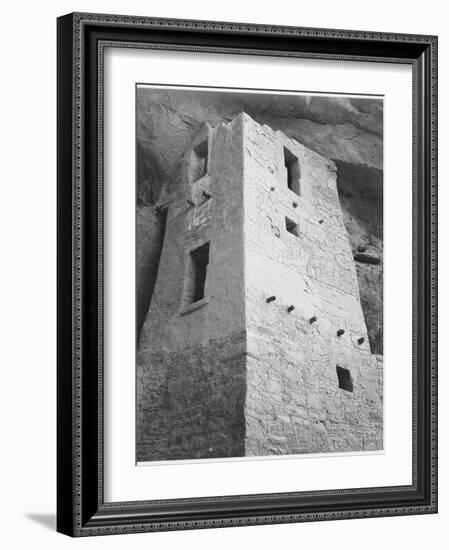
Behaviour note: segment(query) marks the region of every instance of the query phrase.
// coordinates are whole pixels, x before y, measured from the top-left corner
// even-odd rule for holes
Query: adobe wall
[[[214,128],[204,126],[178,164],[172,183],[166,191],[161,206],[168,209],[165,236],[153,298],[141,335],[137,357],[137,431],[139,460],[242,455],[244,448],[244,424],[243,407],[246,385],[244,376],[246,344],[245,332],[243,214],[243,162],[242,119],[238,116],[233,122]],[[209,241],[210,245],[204,300],[187,306],[182,299],[190,251]],[[208,138],[209,150],[208,174],[196,181],[191,181],[191,150]]]
[[[244,413],[246,390],[246,334],[242,332],[220,340],[212,340],[203,346],[193,346],[177,352],[160,351],[146,354],[144,363],[141,355],[137,373],[137,461],[207,458],[245,456],[245,418]]]
[[[368,450],[382,449],[382,400],[376,361],[370,352],[365,322],[360,302],[356,272],[338,198],[334,163],[307,149],[284,135],[245,117],[244,144],[245,248],[246,312],[248,343],[246,422],[246,455],[255,455]],[[283,149],[284,145],[299,158],[301,193],[299,197],[288,188]],[[350,370],[353,382],[353,393],[339,388],[336,365]],[[298,223],[298,237],[286,231],[285,216]],[[268,296],[276,296],[276,300],[266,303]],[[294,310],[287,312],[288,306],[294,306]]]
[[[173,351],[180,350],[195,344],[205,345],[209,340],[245,330],[244,282],[243,205],[243,154],[241,117],[226,125],[221,125],[214,129],[204,127],[180,161],[175,177],[178,178],[164,198],[162,207],[167,209],[166,231],[153,298],[141,335],[140,350],[161,348]],[[184,313],[183,293],[186,270],[190,252],[209,240],[210,246],[205,293],[209,300],[200,307],[192,307],[192,314]],[[192,149],[208,136],[209,142],[209,163],[208,174],[196,182],[189,181],[189,160]],[[203,191],[210,195],[210,199],[205,198]]]
[[[164,244],[152,301],[141,335],[137,358],[137,436],[139,461],[194,458],[369,450],[382,449],[382,366],[370,352],[354,264],[337,194],[335,164],[266,126],[260,126],[244,113],[228,124],[213,129],[205,125],[178,164],[170,184],[164,190],[161,206],[168,209]],[[189,252],[207,241],[211,241],[204,299],[187,307],[182,300]],[[192,182],[192,150],[207,137],[209,149],[208,175]],[[288,189],[283,149],[285,145],[299,159],[301,191],[299,196]],[[339,388],[337,365],[351,372],[353,392]],[[297,237],[286,230],[285,216],[299,225]],[[268,296],[277,297],[267,304]]]

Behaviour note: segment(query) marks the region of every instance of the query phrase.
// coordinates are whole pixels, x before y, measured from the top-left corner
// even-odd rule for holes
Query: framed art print
[[[436,367],[436,213],[437,37],[72,13],[58,19],[58,531],[76,536],[437,512]]]

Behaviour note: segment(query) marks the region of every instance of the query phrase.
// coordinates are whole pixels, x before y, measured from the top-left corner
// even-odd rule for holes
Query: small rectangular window
[[[199,144],[193,149],[192,154],[192,173],[192,182],[196,181],[200,179],[206,175],[208,171],[208,141],[206,140]]]
[[[284,162],[287,172],[287,182],[288,188],[294,192],[298,195],[300,195],[300,170],[298,158],[288,149],[284,146]]]
[[[299,236],[299,233],[298,224],[294,222],[294,221],[287,217],[285,219],[286,230],[290,233],[297,237]]]
[[[336,369],[338,378],[339,388],[343,389],[349,392],[353,392],[353,381],[349,370],[345,368],[341,367],[337,365]]]
[[[187,271],[185,285],[184,300],[189,304],[194,303],[204,298],[205,294],[205,287],[207,272],[207,268],[209,261],[209,243],[207,243],[189,253],[189,265]]]

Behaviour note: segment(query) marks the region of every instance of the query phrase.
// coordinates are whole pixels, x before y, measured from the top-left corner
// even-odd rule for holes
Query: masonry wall
[[[369,450],[382,449],[382,395],[376,361],[370,352],[366,327],[359,297],[356,273],[337,194],[335,167],[333,163],[266,126],[261,126],[245,116],[244,144],[245,244],[246,317],[248,344],[246,418],[246,455],[256,455]],[[284,146],[298,158],[300,173],[300,196],[287,187],[287,169],[284,164]],[[337,365],[349,370],[353,383],[353,392],[339,388]],[[298,236],[289,233],[286,228],[286,217],[297,224]],[[270,296],[277,297],[271,303],[265,301]],[[288,313],[289,305],[295,308]],[[338,336],[339,329],[345,332]]]
[[[245,320],[243,220],[243,164],[242,117],[237,117],[232,123],[214,128],[204,126],[177,166],[172,184],[166,191],[161,206],[167,210],[166,231],[153,298],[141,335],[137,358],[137,426],[138,460],[143,460],[241,455],[244,450],[244,416],[246,331]],[[190,252],[206,242],[210,244],[204,299],[189,305],[185,300],[185,288]],[[194,148],[208,139],[209,157],[207,174],[197,180],[192,173]]]
[[[165,189],[159,206],[167,211],[165,237],[151,304],[142,330],[137,357],[137,444],[139,461],[370,450],[382,450],[382,365],[370,352],[366,326],[360,302],[356,272],[337,194],[335,164],[242,113],[228,124],[213,128],[204,126],[177,165],[171,182]],[[204,299],[191,304],[184,299],[190,252],[207,241],[210,246]],[[297,193],[288,188],[284,148],[299,161],[292,174],[300,179]],[[351,391],[339,387],[337,366],[350,372]],[[203,150],[206,139],[208,149],[207,174],[202,174],[204,159],[195,157],[195,151]],[[287,230],[286,218],[296,226],[295,236]]]
[[[205,345],[196,345],[177,352],[160,351],[141,354],[137,374],[138,401],[137,410],[137,461],[207,458],[244,456],[245,421],[244,412],[246,393],[246,334],[242,332],[219,340],[211,340]]]

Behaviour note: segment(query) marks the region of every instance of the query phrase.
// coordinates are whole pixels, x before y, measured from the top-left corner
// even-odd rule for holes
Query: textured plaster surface
[[[382,362],[372,355],[359,293],[356,267],[339,200],[336,164],[266,125],[261,125],[243,112],[228,123],[202,127],[177,164],[172,180],[164,187],[159,203],[168,210],[164,242],[150,308],[141,334],[137,360],[137,418],[138,460],[240,456],[368,450],[382,450]],[[194,306],[185,303],[185,283],[190,250],[210,241],[210,252],[205,291],[206,299]],[[209,150],[208,174],[192,182],[192,150],[207,138]],[[284,146],[298,158],[300,173],[300,195],[289,189],[284,161]],[[339,387],[337,366],[348,369],[353,382],[353,392]],[[285,217],[297,224],[297,236],[287,232]],[[267,304],[268,296],[276,299]]]
[[[376,360],[371,354],[364,317],[360,301],[356,271],[338,197],[335,164],[265,125],[261,126],[247,117],[245,127],[244,187],[245,191],[245,258],[248,349],[246,420],[246,455],[255,455],[342,451],[377,450],[382,448],[382,395]],[[285,146],[300,160],[300,197],[288,188],[283,152]],[[354,383],[354,392],[338,388],[337,365],[349,370]],[[298,237],[286,231],[285,220],[286,216],[298,225]],[[266,303],[267,296],[276,296],[276,300]],[[336,332],[342,329],[344,333],[339,337]]]
[[[139,204],[155,204],[159,199],[161,191],[173,182],[177,162],[205,122],[215,127],[233,120],[242,110],[260,124],[266,124],[327,158],[334,160],[338,166],[337,183],[345,224],[353,253],[357,253],[359,247],[368,247],[371,254],[381,260],[376,264],[363,261],[363,256],[357,262],[357,273],[362,305],[372,353],[383,353],[383,336],[382,235],[383,217],[382,213],[383,181],[383,102],[378,98],[351,98],[327,96],[239,93],[193,89],[162,89],[141,87],[137,91],[138,116],[137,121],[137,171]]]
[[[228,125],[220,125],[214,131],[204,126],[178,163],[177,177],[164,192],[162,203],[168,210],[165,236],[153,298],[140,338],[137,359],[138,380],[137,384],[138,404],[137,414],[138,460],[219,456],[236,456],[244,454],[244,427],[243,396],[246,390],[244,370],[246,349],[245,320],[243,219],[243,128],[241,116]],[[210,247],[204,300],[197,306],[185,304],[184,293],[190,251],[209,241]],[[198,181],[191,181],[190,161],[194,147],[207,138],[209,147],[208,173]],[[211,197],[204,197],[203,190]]]

